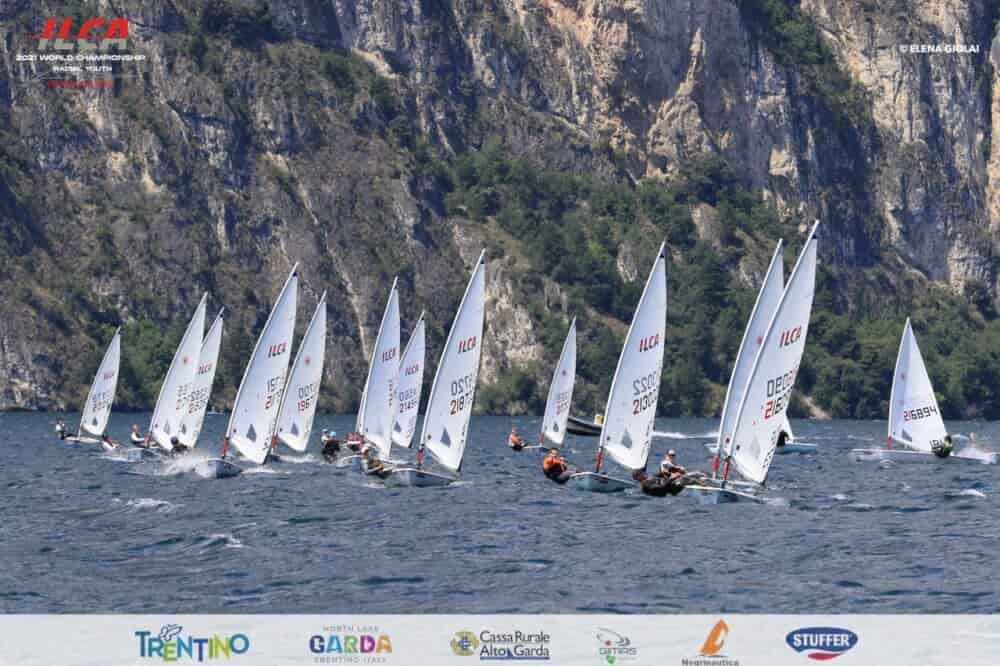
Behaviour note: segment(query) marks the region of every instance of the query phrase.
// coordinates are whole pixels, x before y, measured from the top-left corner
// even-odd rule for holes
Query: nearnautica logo
[[[807,652],[806,656],[814,660],[828,660],[837,657],[853,648],[858,643],[858,636],[853,632],[843,628],[821,627],[809,627],[794,630],[786,635],[786,643],[797,652]]]

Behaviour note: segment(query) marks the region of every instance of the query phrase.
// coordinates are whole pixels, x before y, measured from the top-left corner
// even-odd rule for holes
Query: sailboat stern
[[[581,472],[570,476],[569,483],[578,489],[591,492],[606,493],[620,492],[636,486],[634,482],[615,478],[602,474],[591,472]]]
[[[441,487],[449,485],[458,480],[457,477],[450,476],[411,467],[393,469],[391,474],[386,479],[386,484],[389,485],[407,487]]]

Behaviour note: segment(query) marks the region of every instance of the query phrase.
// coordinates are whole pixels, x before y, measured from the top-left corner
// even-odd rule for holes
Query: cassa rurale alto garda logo
[[[479,655],[480,660],[494,660],[517,661],[523,660],[542,661],[550,659],[551,636],[543,631],[520,631],[503,632],[484,629],[477,634],[469,631],[457,631],[449,643],[454,654],[461,656]]]

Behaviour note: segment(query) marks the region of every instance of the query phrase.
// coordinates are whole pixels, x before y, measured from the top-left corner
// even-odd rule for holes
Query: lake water
[[[555,485],[542,476],[538,452],[513,453],[504,445],[511,423],[526,433],[537,432],[538,418],[474,417],[461,483],[442,489],[385,488],[353,471],[320,462],[317,442],[300,462],[272,465],[232,479],[205,480],[159,462],[132,464],[110,459],[93,446],[62,444],[52,435],[55,414],[0,413],[0,498],[5,508],[0,526],[0,612],[197,612],[530,613],[553,612],[692,613],[744,612],[765,613],[995,613],[1000,607],[1000,586],[995,570],[1000,548],[1000,466],[961,464],[889,466],[848,461],[849,448],[882,445],[884,422],[792,422],[798,438],[821,445],[817,456],[777,456],[769,481],[769,505],[699,506],[694,495],[652,499],[638,494],[598,495]],[[717,422],[703,419],[660,419],[656,428],[678,436],[654,441],[653,461],[671,446],[688,467],[708,469],[707,441]],[[199,452],[216,454],[226,416],[208,416]],[[563,450],[572,461],[591,466],[596,440],[573,438]],[[952,432],[978,431],[980,439],[1000,449],[1000,425],[951,423]],[[113,414],[110,434],[124,441],[131,423],[148,424],[148,414]],[[319,416],[315,426],[349,431],[354,417]],[[79,416],[63,415],[73,429]]]

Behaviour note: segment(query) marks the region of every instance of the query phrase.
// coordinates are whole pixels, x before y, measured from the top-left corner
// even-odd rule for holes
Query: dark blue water
[[[1000,465],[881,466],[848,462],[849,448],[880,445],[886,425],[880,422],[794,422],[798,438],[822,445],[816,456],[780,456],[773,465],[770,486],[776,504],[700,507],[693,496],[660,499],[628,494],[604,496],[556,486],[541,476],[538,453],[511,453],[503,444],[512,419],[475,417],[462,483],[446,489],[387,489],[352,472],[310,459],[227,480],[203,480],[184,472],[169,474],[160,463],[132,464],[110,460],[92,447],[60,444],[52,436],[53,415],[0,414],[0,496],[4,509],[0,529],[0,612],[479,612],[483,613],[586,612],[905,612],[994,613],[1000,610],[1000,586],[995,575],[1000,545]],[[656,440],[654,456],[676,447],[682,463],[707,468],[706,438]],[[660,420],[658,430],[697,435],[714,430],[714,420]],[[148,423],[148,415],[114,414],[110,433],[124,440],[131,422]],[[209,416],[201,446],[214,452],[226,417]],[[951,423],[953,433],[977,429],[981,439],[1000,443],[1000,426]],[[568,457],[589,465],[595,440],[576,439],[568,444]],[[320,417],[317,426],[347,431],[354,417]],[[537,419],[514,419],[524,433],[535,432]]]

